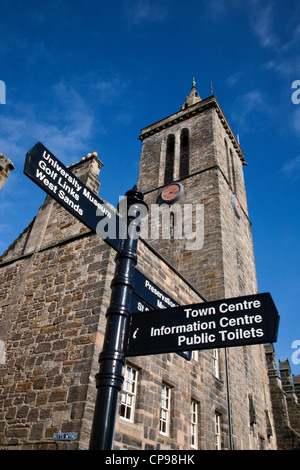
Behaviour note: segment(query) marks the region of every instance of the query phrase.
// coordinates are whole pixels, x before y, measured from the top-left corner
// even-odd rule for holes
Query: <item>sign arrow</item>
[[[39,142],[26,154],[24,173],[27,176],[82,223],[90,229],[95,232],[111,246],[118,251],[119,243],[120,219],[117,212],[105,201],[95,194],[77,178],[75,174],[55,157],[44,145]]]
[[[130,324],[128,332],[126,356],[135,356],[173,352],[231,347],[276,342],[279,323],[279,316],[271,296],[268,292],[254,295],[189,305],[173,308],[140,313],[130,314]]]

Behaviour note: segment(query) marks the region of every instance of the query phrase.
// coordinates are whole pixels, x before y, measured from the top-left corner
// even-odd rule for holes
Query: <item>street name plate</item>
[[[251,345],[263,343],[276,342],[279,322],[279,316],[270,293],[260,294],[183,306],[173,308],[130,315],[130,323],[128,335],[126,356],[134,356],[163,353]]]
[[[119,246],[119,217],[112,207],[105,201],[95,194],[88,188],[42,144],[39,141],[26,155],[24,173],[41,188],[73,215],[82,223],[95,232],[112,247],[117,250]]]
[[[76,432],[70,433],[56,433],[53,435],[53,439],[56,440],[76,440],[77,438],[77,434]]]

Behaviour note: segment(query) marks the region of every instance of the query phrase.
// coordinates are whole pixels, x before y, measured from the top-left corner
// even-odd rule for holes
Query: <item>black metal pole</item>
[[[96,377],[97,394],[90,443],[90,450],[111,450],[113,445],[115,421],[118,398],[118,393],[121,389],[123,381],[122,369],[125,362],[124,358],[126,333],[132,292],[134,271],[137,261],[137,252],[139,216],[141,212],[146,212],[147,206],[143,200],[143,196],[136,186],[126,193],[126,224],[122,226],[123,230],[118,254],[116,256],[115,274],[111,286],[112,290],[110,304],[106,314],[107,320],[103,349],[99,356],[99,372]],[[124,226],[126,231],[124,234]]]
[[[226,372],[227,392],[228,415],[229,425],[229,430],[230,446],[230,450],[234,450],[233,439],[232,421],[231,410],[231,399],[230,386],[229,367],[229,361],[228,357],[227,348],[225,348],[225,356]]]

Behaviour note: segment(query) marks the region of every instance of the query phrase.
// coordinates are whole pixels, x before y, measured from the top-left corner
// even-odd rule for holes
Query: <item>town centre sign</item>
[[[97,395],[91,433],[90,450],[111,450],[113,446],[114,427],[118,401],[118,393],[121,389],[124,379],[122,370],[126,357],[171,352],[181,353],[186,351],[248,345],[277,341],[279,318],[277,310],[269,293],[215,301],[178,307],[167,295],[156,286],[146,284],[147,279],[136,270],[138,237],[141,214],[147,212],[147,205],[143,200],[143,196],[136,186],[127,192],[122,216],[103,200],[93,193],[65,166],[39,142],[27,153],[24,169],[26,175],[80,221],[102,238],[117,252],[114,277],[112,281],[110,305],[106,314],[107,320],[102,351],[99,356],[99,372],[96,376]],[[102,229],[112,221],[116,231],[98,230],[100,222]],[[132,300],[139,302],[143,309],[143,313],[131,312],[136,304]],[[150,310],[158,306],[160,310]],[[134,293],[135,281],[137,289]]]
[[[157,311],[139,313],[130,315],[130,325],[128,335],[126,356],[146,355],[163,353],[250,345],[262,343],[276,342],[279,322],[279,316],[271,296],[268,292],[254,295],[189,305]]]

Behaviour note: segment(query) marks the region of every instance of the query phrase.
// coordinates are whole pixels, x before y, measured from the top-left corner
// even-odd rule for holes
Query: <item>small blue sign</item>
[[[77,433],[73,432],[75,433],[56,433],[53,435],[53,439],[56,440],[76,440],[77,438]]]

